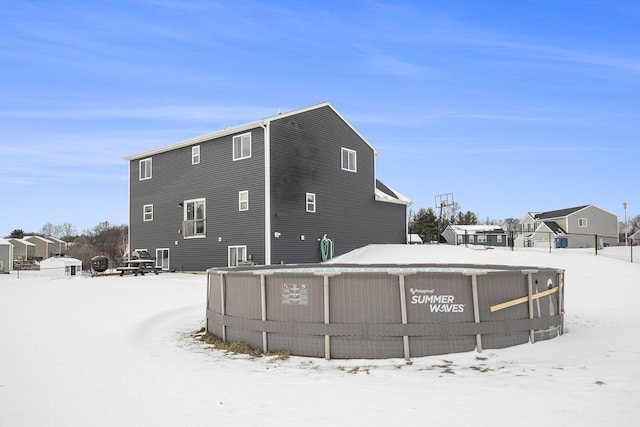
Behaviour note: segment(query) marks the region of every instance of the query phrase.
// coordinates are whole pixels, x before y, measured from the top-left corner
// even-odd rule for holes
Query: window
[[[341,165],[342,170],[345,170],[353,172],[357,172],[356,161],[356,151],[346,148],[342,148]]]
[[[496,236],[497,240],[496,239],[497,243],[502,243],[503,239],[503,236],[502,235],[498,235]]]
[[[579,218],[578,221],[578,227],[587,227],[587,218]]]
[[[240,262],[244,262],[247,261],[247,246],[228,246],[228,267],[234,267],[238,266]]]
[[[486,243],[487,241],[486,235],[482,234],[479,234],[478,237],[478,243]]]
[[[151,179],[152,175],[152,158],[148,158],[139,161],[139,180],[144,180]]]
[[[153,204],[143,205],[143,221],[153,221]]]
[[[184,238],[206,237],[206,204],[205,199],[188,200],[184,202],[184,221],[183,225],[184,231]]]
[[[463,242],[463,235],[457,235],[457,242],[458,244],[462,244]]]
[[[248,191],[240,191],[239,194],[239,211],[247,211],[249,208],[249,196]]]
[[[474,237],[474,235],[469,235],[468,237],[469,243],[473,243],[475,242]]]
[[[167,248],[159,248],[157,249],[156,250],[156,258],[155,267],[164,270],[168,270],[169,268],[169,249]]]
[[[306,211],[309,212],[315,213],[316,211],[316,197],[315,193],[306,193]]]
[[[195,165],[200,163],[200,146],[196,146],[192,147],[192,165]]]
[[[251,156],[251,133],[247,133],[245,134],[233,137],[233,161],[252,157]]]

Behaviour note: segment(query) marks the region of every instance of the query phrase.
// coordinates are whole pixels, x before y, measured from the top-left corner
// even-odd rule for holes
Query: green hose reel
[[[334,249],[333,242],[332,240],[328,238],[326,234],[325,234],[320,241],[320,244],[321,258],[323,262],[333,258]]]

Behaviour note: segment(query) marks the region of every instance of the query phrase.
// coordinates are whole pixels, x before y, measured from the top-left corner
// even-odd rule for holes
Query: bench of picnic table
[[[133,276],[141,275],[152,272],[158,275],[158,270],[154,265],[153,261],[143,260],[131,260],[129,261],[125,261],[123,265],[115,269],[120,272],[120,276],[123,276],[127,271],[135,275]]]

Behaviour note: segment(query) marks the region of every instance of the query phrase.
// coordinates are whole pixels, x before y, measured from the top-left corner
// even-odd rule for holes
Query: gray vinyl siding
[[[371,147],[328,106],[271,122],[271,219],[272,263],[292,263],[317,262],[321,261],[319,240],[325,234],[334,241],[335,256],[372,243],[405,243],[405,220],[406,206],[375,201],[374,153]],[[341,147],[356,150],[357,173],[341,170]],[[306,212],[306,192],[316,193],[316,213]]]
[[[246,245],[248,253],[259,263],[264,263],[264,132],[262,128],[252,129],[251,158],[233,161],[232,154],[232,135],[196,144],[201,146],[201,162],[192,166],[191,145],[153,155],[153,171],[151,179],[139,181],[139,158],[130,161],[130,250],[145,248],[154,256],[156,248],[170,248],[170,269],[190,271],[222,266],[227,266],[228,246]],[[184,238],[182,232],[184,208],[178,205],[187,200],[206,198],[206,238]],[[249,191],[249,211],[239,212],[238,207],[238,191]],[[143,222],[143,205],[153,204],[153,221]]]

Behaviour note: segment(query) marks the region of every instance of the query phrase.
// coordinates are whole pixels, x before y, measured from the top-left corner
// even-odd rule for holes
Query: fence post
[[[597,257],[598,253],[598,237],[596,233],[595,238],[595,254]]]

